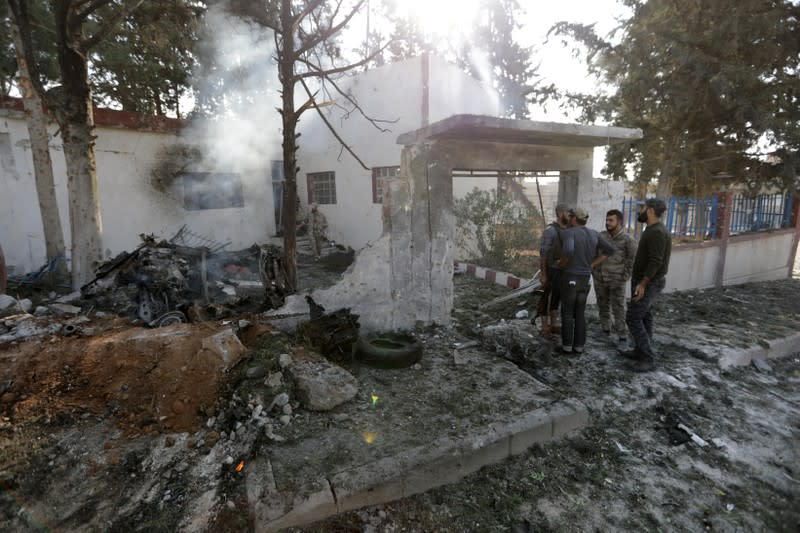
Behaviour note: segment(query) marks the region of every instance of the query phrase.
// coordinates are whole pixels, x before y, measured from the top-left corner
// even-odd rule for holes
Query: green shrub
[[[534,262],[533,253],[538,247],[541,230],[542,218],[536,209],[517,200],[508,192],[495,190],[487,191],[475,188],[464,197],[455,201],[454,209],[456,222],[456,242],[463,255],[460,259],[476,262],[485,267],[518,271],[521,265]]]

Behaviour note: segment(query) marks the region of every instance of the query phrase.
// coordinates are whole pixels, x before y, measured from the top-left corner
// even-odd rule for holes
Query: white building
[[[193,232],[238,249],[270,240],[279,229],[283,175],[279,117],[270,102],[251,110],[253,117],[221,118],[207,124],[188,124],[184,121],[134,115],[128,112],[95,109],[97,165],[105,257],[109,257],[138,246],[141,232],[169,238],[184,225]],[[423,56],[381,67],[338,81],[339,86],[372,118],[390,121],[377,123],[386,131],[377,130],[344,98],[334,92],[335,104],[322,109],[337,131],[367,165],[366,171],[336,140],[313,109],[305,111],[300,122],[298,196],[304,208],[316,201],[328,220],[331,239],[358,249],[382,235],[381,178],[398,172],[402,146],[397,143],[398,136],[457,114],[498,116],[498,97],[491,89],[440,58]],[[45,263],[45,249],[26,123],[19,100],[0,101],[0,239],[12,274],[30,271]],[[538,167],[524,170],[564,172],[558,194],[574,180],[592,177],[593,148],[543,148]],[[154,180],[153,168],[168,157],[163,150],[179,142],[198,147],[203,159],[189,166],[171,182]],[[64,230],[69,229],[65,164],[56,126],[51,124],[51,149],[60,215]],[[489,189],[497,187],[496,177],[454,177],[453,195],[460,198],[475,187]],[[612,199],[607,194],[588,194],[581,197]],[[603,218],[592,213],[594,223]],[[69,251],[69,235],[64,236]]]
[[[395,122],[377,124],[388,131],[380,131],[355,110],[345,119],[341,108],[330,106],[323,108],[329,120],[370,170],[365,170],[348,152],[342,152],[341,146],[317,115],[301,121],[299,159],[298,194],[303,205],[316,202],[328,220],[330,236],[333,240],[357,249],[378,238],[382,231],[380,178],[394,175],[399,169],[402,146],[396,143],[399,135],[456,114],[467,113],[495,116],[499,115],[499,100],[493,90],[465,73],[456,66],[432,55],[427,62],[421,56],[368,71],[338,85],[371,117]],[[481,188],[496,187],[495,178],[459,178],[454,181],[454,197],[462,196],[477,186]],[[337,103],[349,109],[354,107],[342,97],[335,94]]]
[[[250,165],[219,169],[192,168],[165,190],[154,184],[152,172],[165,148],[177,142],[179,131],[187,125],[185,121],[156,117],[143,117],[132,113],[95,108],[97,170],[102,223],[104,255],[110,257],[138,246],[140,233],[152,233],[161,237],[171,237],[185,224],[191,231],[220,242],[229,242],[229,249],[244,248],[256,242],[263,242],[275,232],[275,222],[271,212],[273,201],[268,157],[258,169]],[[28,272],[46,263],[45,245],[35,184],[32,158],[27,128],[20,100],[8,99],[0,103],[0,237],[10,274]],[[50,145],[57,199],[67,250],[70,250],[66,174],[62,144],[53,123],[49,128],[51,137]],[[210,194],[209,184],[213,184],[214,194]]]

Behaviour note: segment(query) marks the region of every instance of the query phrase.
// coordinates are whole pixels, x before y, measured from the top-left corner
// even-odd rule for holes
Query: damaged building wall
[[[355,112],[345,117],[341,108],[330,106],[324,110],[343,138],[369,167],[394,167],[400,165],[401,149],[395,142],[399,133],[420,128],[423,122],[423,61],[418,57],[368,71],[340,85],[345,92],[350,92],[365,112],[373,118],[396,121],[378,125],[389,131],[381,132]],[[299,160],[298,193],[301,202],[305,207],[308,202],[307,173],[335,171],[336,204],[319,205],[328,220],[330,237],[337,242],[359,249],[382,234],[381,203],[373,201],[372,172],[362,168],[349,153],[342,153],[341,147],[318,117],[309,114],[309,120],[301,123]],[[428,120],[432,122],[457,113],[466,112],[491,115],[497,115],[499,111],[497,96],[491,89],[440,58],[430,57],[428,92]],[[462,179],[458,183],[455,194],[463,196],[475,186],[487,189],[496,188],[496,179]],[[337,102],[348,108],[353,107],[340,97]]]
[[[118,125],[114,127],[104,126],[98,118],[97,137],[97,165],[103,228],[103,247],[105,258],[137,247],[140,233],[152,233],[167,237],[171,236],[185,224],[194,232],[223,242],[231,240],[231,249],[244,248],[256,242],[265,242],[275,231],[269,170],[248,170],[241,180],[243,207],[189,210],[184,207],[184,192],[179,180],[166,193],[156,189],[152,183],[151,169],[162,153],[163,148],[177,142],[176,129],[156,131]],[[11,153],[0,170],[0,236],[12,274],[26,272],[40,267],[47,259],[35,186],[30,144],[24,116],[18,111],[2,109],[0,113],[0,136],[5,133]],[[56,126],[50,126],[51,151],[58,204],[63,227],[69,229],[65,165],[60,137],[56,136]],[[221,172],[231,172],[235,169],[215,169]],[[68,251],[70,235],[65,236]],[[113,116],[118,112],[102,110]]]
[[[455,257],[452,171],[457,168],[470,168],[478,170],[513,170],[544,166],[558,170],[575,170],[576,164],[592,154],[592,148],[539,146],[478,142],[436,140],[407,146],[402,150],[401,176],[389,180],[387,197],[384,202],[383,236],[359,253],[356,260],[336,286],[312,293],[313,299],[328,310],[347,307],[360,316],[364,331],[411,329],[418,324],[449,324],[453,300],[453,262]],[[289,297],[286,305],[274,314],[307,312],[308,307],[301,295]]]

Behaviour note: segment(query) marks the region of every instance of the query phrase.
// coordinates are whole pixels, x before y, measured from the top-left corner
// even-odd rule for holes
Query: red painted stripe
[[[467,265],[466,271],[468,275],[469,274],[475,275],[476,271],[476,267],[473,265]]]
[[[488,281],[495,282],[496,280],[496,272],[492,270],[487,270],[485,275],[485,279]]]
[[[506,286],[510,288],[515,289],[520,287],[520,279],[516,277],[508,276],[506,282]]]

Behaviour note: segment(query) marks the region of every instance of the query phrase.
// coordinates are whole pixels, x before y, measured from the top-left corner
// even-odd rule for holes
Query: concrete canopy
[[[313,293],[314,300],[330,311],[347,307],[360,316],[362,331],[411,330],[417,325],[450,324],[453,299],[453,275],[455,219],[453,211],[453,171],[459,169],[504,171],[527,170],[545,170],[562,172],[558,199],[576,205],[588,205],[593,194],[592,181],[593,153],[596,146],[635,141],[643,137],[640,129],[537,122],[472,115],[455,115],[418,130],[400,135],[397,143],[403,145],[399,175],[384,180],[383,199],[383,235],[358,254],[355,262],[336,285]],[[303,312],[308,306],[299,296],[292,296],[276,314]]]
[[[630,128],[531,121],[501,118],[477,115],[462,114],[452,116],[420,129],[402,134],[397,139],[398,144],[409,145],[430,140],[445,140],[480,141],[498,143],[529,144],[550,146],[593,147],[635,141],[643,138],[642,129]]]

